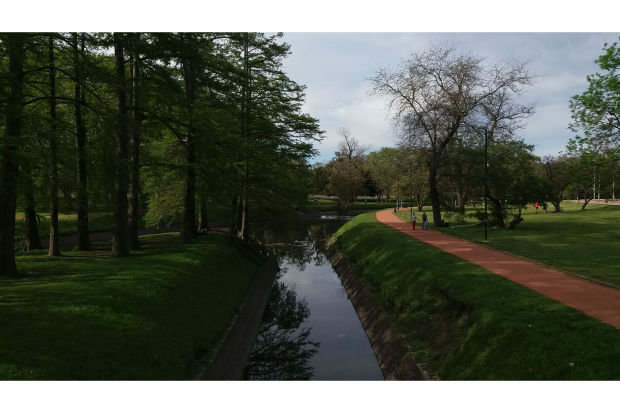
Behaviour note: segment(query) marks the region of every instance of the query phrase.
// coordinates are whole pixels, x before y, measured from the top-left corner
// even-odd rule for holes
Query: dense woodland
[[[315,154],[312,143],[323,138],[316,119],[301,112],[305,89],[285,75],[281,64],[289,53],[289,46],[280,40],[281,35],[269,36],[255,33],[10,33],[0,34],[1,141],[0,212],[0,276],[16,276],[15,251],[15,214],[25,212],[25,249],[41,248],[38,231],[37,211],[51,213],[49,256],[60,256],[58,237],[59,204],[77,212],[78,232],[77,250],[89,250],[89,215],[103,210],[114,213],[112,256],[123,257],[140,248],[137,229],[140,218],[149,226],[165,225],[178,218],[182,221],[181,242],[191,244],[197,219],[201,227],[207,226],[208,205],[226,208],[232,217],[230,236],[247,241],[250,215],[257,213],[285,214],[291,205],[303,203],[308,194],[309,158]]]

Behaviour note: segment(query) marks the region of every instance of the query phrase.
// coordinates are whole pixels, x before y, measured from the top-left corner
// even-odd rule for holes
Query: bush
[[[451,220],[451,222],[455,225],[462,225],[467,224],[466,216],[463,214],[454,214]]]

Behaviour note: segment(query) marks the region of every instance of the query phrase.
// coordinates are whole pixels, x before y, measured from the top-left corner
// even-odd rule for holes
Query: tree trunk
[[[243,207],[244,209],[243,201],[243,197],[239,195],[236,204],[236,210],[235,217],[236,215],[235,233],[237,237],[241,238],[242,236],[243,214]]]
[[[581,210],[585,210],[585,209],[587,205],[590,201],[592,199],[586,199],[588,198],[584,199],[584,203],[582,205]]]
[[[196,199],[196,175],[195,166],[196,162],[195,139],[195,134],[193,120],[193,115],[195,99],[194,65],[190,58],[183,62],[183,68],[186,96],[186,115],[187,119],[186,148],[186,184],[184,200],[183,220],[181,234],[181,242],[185,244],[191,243],[195,234],[195,225],[196,213],[195,209]]]
[[[28,251],[38,249],[43,249],[38,229],[38,225],[41,219],[37,219],[37,215],[35,209],[35,200],[33,190],[33,184],[31,176],[31,170],[29,161],[27,159],[23,164],[22,175],[26,181],[25,190],[25,194],[26,206],[24,211],[25,215],[24,219],[25,223],[25,238],[23,247],[23,251]]]
[[[238,198],[236,194],[234,194],[231,198],[231,208],[232,212],[230,224],[229,235],[230,240],[231,240],[236,236],[237,230],[237,206]]]
[[[125,70],[124,59],[123,38],[121,33],[114,32],[114,40],[116,83],[117,113],[116,119],[117,127],[115,147],[116,172],[115,181],[115,193],[116,203],[114,207],[113,230],[112,250],[110,254],[114,257],[123,257],[129,255],[129,249],[127,227],[127,220],[128,202],[127,198],[128,176],[128,138],[126,98]]]
[[[141,114],[139,110],[139,95],[138,90],[140,75],[140,57],[137,51],[137,44],[140,39],[140,34],[135,34],[133,39],[131,61],[132,59],[132,130],[130,142],[130,169],[129,192],[128,228],[129,244],[130,250],[139,250],[138,228],[139,214],[139,172],[140,146]]]
[[[439,196],[437,185],[437,167],[434,165],[430,165],[429,170],[429,185],[431,202],[433,214],[434,226],[439,228],[441,225],[441,216]]]
[[[522,215],[519,215],[513,219],[505,228],[508,229],[512,229],[517,225],[524,220],[521,216]]]
[[[495,206],[493,211],[495,216],[496,222],[496,226],[501,228],[505,226],[503,215],[503,206],[500,200],[496,198],[489,194],[487,194],[487,198],[493,202]]]
[[[206,202],[206,197],[201,195],[200,198],[200,202],[199,223],[199,230],[204,230],[202,229],[209,231],[211,230],[208,223],[207,207]]]
[[[51,127],[49,143],[50,165],[49,177],[50,183],[51,200],[50,223],[50,232],[48,256],[60,256],[59,241],[58,214],[58,182],[57,159],[57,145],[56,126],[57,122],[56,105],[56,82],[54,52],[53,38],[51,35],[48,40],[49,58],[49,76],[50,98],[50,111]]]
[[[247,199],[245,199],[244,202],[243,215],[242,226],[242,230],[241,232],[243,241],[247,244],[249,241],[249,203]]]
[[[27,202],[25,210],[25,217],[24,217],[26,229],[23,251],[30,251],[32,250],[43,249],[38,229],[39,220],[35,210],[34,203],[34,199],[30,198]]]
[[[74,93],[74,115],[76,142],[77,158],[77,239],[75,250],[85,251],[90,249],[89,230],[88,190],[87,189],[87,163],[85,154],[86,136],[86,131],[84,122],[82,118],[82,108],[85,101],[85,94],[81,87],[81,82],[83,78],[83,73],[82,66],[79,59],[78,44],[78,34],[73,32],[72,36],[74,75],[75,76]],[[82,34],[81,50],[83,54],[84,51],[84,39]]]
[[[8,41],[6,45],[8,49],[9,61],[8,67],[9,81],[8,95],[5,96],[6,102],[6,120],[2,148],[2,166],[0,178],[0,226],[0,276],[16,276],[17,272],[15,260],[15,247],[14,243],[16,202],[17,196],[17,185],[19,166],[19,154],[21,143],[21,116],[23,107],[22,96],[23,83],[24,35],[20,33],[7,34]]]
[[[466,199],[468,195],[466,191],[458,187],[456,192],[457,198],[457,207],[460,214],[465,214],[465,207]]]

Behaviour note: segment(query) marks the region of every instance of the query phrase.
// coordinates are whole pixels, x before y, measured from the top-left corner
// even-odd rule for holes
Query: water
[[[325,243],[346,221],[331,221],[306,224],[298,223],[267,228],[257,232],[256,236],[276,254],[281,270],[272,292],[269,303],[263,317],[263,323],[245,372],[247,380],[384,380],[368,339],[340,281],[325,254]]]

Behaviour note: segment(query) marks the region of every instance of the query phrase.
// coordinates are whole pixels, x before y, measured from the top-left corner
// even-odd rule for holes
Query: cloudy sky
[[[326,133],[324,141],[315,146],[321,151],[315,161],[331,160],[340,137],[336,134],[339,127],[347,127],[358,140],[371,146],[371,150],[394,145],[394,136],[383,103],[376,98],[367,95],[370,85],[368,79],[378,67],[395,66],[412,51],[428,47],[432,43],[451,41],[458,42],[460,51],[477,53],[492,62],[512,57],[522,60],[534,57],[530,67],[532,72],[540,76],[535,87],[530,89],[522,98],[528,102],[538,101],[535,115],[527,120],[527,127],[519,133],[529,143],[535,145],[535,153],[539,155],[551,154],[556,155],[565,148],[567,141],[575,134],[567,129],[570,119],[569,98],[587,89],[586,75],[595,73],[598,68],[594,61],[600,55],[604,44],[618,41],[620,33],[305,33],[293,32],[284,34],[284,40],[291,45],[292,55],[284,61],[285,69],[291,79],[307,86],[304,111],[319,119],[321,127]]]

